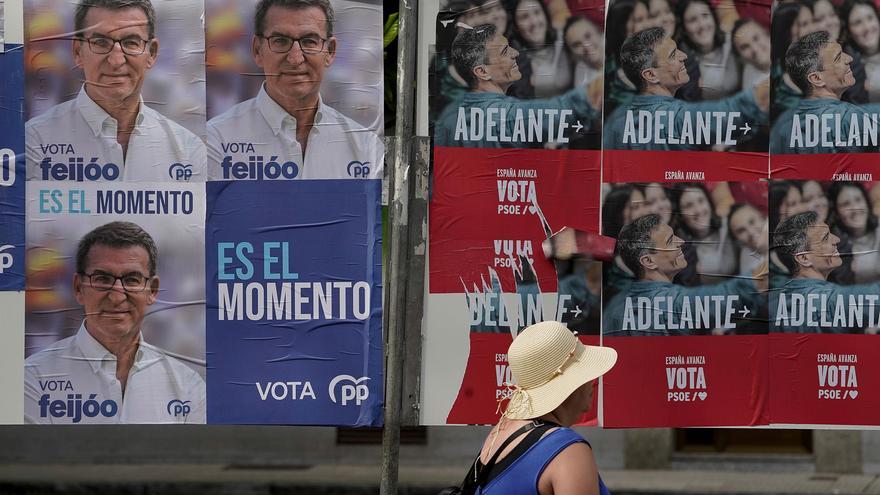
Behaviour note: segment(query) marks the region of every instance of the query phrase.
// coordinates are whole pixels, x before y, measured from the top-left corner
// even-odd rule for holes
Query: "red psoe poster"
[[[583,1],[574,9],[559,1],[551,5],[537,0],[514,1],[442,2],[432,74],[431,114],[434,140],[434,169],[429,219],[429,277],[423,350],[423,422],[427,424],[496,423],[512,377],[507,369],[506,351],[516,334],[528,325],[545,320],[560,320],[584,338],[598,343],[601,266],[584,258],[564,263],[547,262],[541,243],[564,226],[596,232],[598,228],[598,187],[600,167],[604,3]],[[595,421],[595,407],[585,421]]]
[[[769,83],[770,67],[769,4],[737,2],[718,4],[697,0],[679,2],[611,0],[606,24],[620,27],[606,35],[605,94],[603,145],[602,234],[617,240],[613,261],[605,263],[603,278],[603,343],[619,351],[619,363],[604,378],[604,425],[614,427],[740,426],[768,424],[766,267],[768,250],[767,206]]]

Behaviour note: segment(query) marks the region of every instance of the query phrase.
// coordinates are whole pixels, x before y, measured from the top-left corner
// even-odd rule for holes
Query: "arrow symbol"
[[[747,122],[745,123],[743,128],[745,129],[743,135],[748,134],[748,133],[751,129],[751,128]]]
[[[576,120],[576,124],[574,127],[575,131],[579,133],[583,128],[584,126],[580,123],[579,119],[577,122]]]
[[[746,318],[750,313],[750,311],[748,307],[746,306],[744,306],[742,310],[738,311],[739,314],[741,314],[741,318]]]
[[[454,21],[454,19],[450,19],[448,20],[444,20],[440,21],[441,24],[444,28],[448,26],[448,24],[449,24]]]
[[[577,304],[575,307],[575,310],[573,311],[574,315],[575,319],[576,318],[583,312],[579,307]]]

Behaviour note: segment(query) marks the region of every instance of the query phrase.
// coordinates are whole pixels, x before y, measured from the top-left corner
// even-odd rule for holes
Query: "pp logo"
[[[7,187],[11,186],[15,183],[16,163],[16,154],[10,149],[2,149],[0,152],[0,186]]]
[[[350,375],[338,375],[329,383],[329,392],[330,398],[334,403],[338,403],[335,393],[338,384],[342,382],[342,384],[339,388],[341,392],[341,405],[345,406],[352,401],[358,406],[369,397],[369,389],[365,383],[360,383],[370,379],[370,377],[362,377],[357,379]]]
[[[369,176],[370,172],[370,162],[351,161],[347,166],[347,172],[350,177],[355,178],[365,178]]]
[[[173,179],[179,181],[189,181],[192,176],[192,165],[188,164],[186,165],[179,163],[175,163],[170,166],[169,171],[169,176]]]
[[[14,248],[14,245],[4,245],[0,247],[0,274],[4,273],[4,271],[12,266],[14,261],[13,257],[11,253],[4,253],[4,251]]]
[[[177,417],[185,417],[191,412],[191,408],[188,404],[192,401],[183,401],[176,399],[170,401],[167,405],[167,410],[168,414]]]

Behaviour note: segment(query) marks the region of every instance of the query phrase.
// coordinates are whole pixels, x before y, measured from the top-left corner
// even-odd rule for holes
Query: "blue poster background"
[[[207,183],[206,255],[208,423],[221,423],[379,426],[382,422],[383,388],[381,244],[381,180],[321,180],[317,181],[247,181]],[[369,283],[369,315],[355,318],[352,297],[335,310],[331,318],[283,319],[230,319],[220,314],[220,284],[267,287],[267,284],[357,282]],[[268,314],[273,303],[265,302],[263,312],[256,301],[250,309]],[[300,306],[301,312],[312,314],[311,303]]]
[[[3,86],[0,92],[0,290],[22,291],[25,287],[25,184],[23,110],[24,83],[23,50],[21,45],[5,43],[5,53],[0,53],[0,74],[3,74]]]

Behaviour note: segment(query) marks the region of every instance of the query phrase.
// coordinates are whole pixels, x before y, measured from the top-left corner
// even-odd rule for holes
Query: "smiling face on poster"
[[[168,181],[187,182],[205,180],[204,83],[204,61],[200,54],[204,45],[201,0],[154,4],[149,0],[130,1],[106,0],[74,3],[55,0],[29,0],[25,2],[26,99],[26,155],[28,179],[60,181]]]
[[[341,179],[370,179],[382,177],[384,153],[381,137],[383,129],[383,75],[374,68],[382,66],[382,9],[380,1],[356,2],[352,0],[275,0],[251,1],[207,0],[208,17],[208,156],[210,180]]]
[[[774,181],[771,187],[771,216],[778,222],[772,233],[771,273],[776,274],[771,279],[771,331],[805,333],[876,333],[880,327],[880,314],[876,309],[876,295],[880,285],[878,215],[875,209],[877,182],[824,182],[811,181]],[[801,205],[792,207],[790,197],[800,197]]]
[[[607,336],[734,335],[765,333],[766,296],[762,294],[763,281],[758,277],[767,262],[767,220],[761,200],[766,189],[759,183],[640,183],[636,184],[613,184],[608,187],[603,202],[603,234],[618,239],[613,261],[607,264],[604,277],[603,334]],[[726,212],[716,206],[716,202],[724,204]]]
[[[872,166],[869,156],[859,157],[859,153],[875,153],[878,148],[877,116],[880,111],[880,62],[877,57],[880,24],[877,4],[871,0],[844,1],[841,5],[824,0],[804,4],[795,4],[779,9],[774,13],[773,44],[773,119],[771,137],[771,152],[780,156],[777,163],[817,172],[816,178],[825,179],[818,169],[822,157],[800,157],[784,155],[826,155],[846,152],[855,155],[847,158],[848,163],[866,170]]]
[[[601,143],[602,70],[604,49],[603,6],[583,4],[571,10],[548,6],[536,0],[505,2],[494,0],[444,1],[438,24],[438,41],[433,74],[435,90],[431,96],[436,145],[447,147],[490,148],[531,148],[599,150]]]
[[[103,423],[204,423],[206,418],[205,391],[204,191],[175,184],[162,184],[161,189],[123,188],[105,189],[97,183],[44,188],[32,181],[27,215],[36,220],[28,223],[25,357],[25,422],[38,424]],[[144,206],[139,212],[128,207],[135,203]]]
[[[769,22],[769,5],[748,6],[738,3],[714,6],[703,0],[686,0],[675,3],[674,8],[664,0],[613,0],[609,6],[609,21],[625,27],[606,38],[604,147],[609,150],[678,151],[767,151],[767,116],[769,101],[770,38],[767,29]]]

